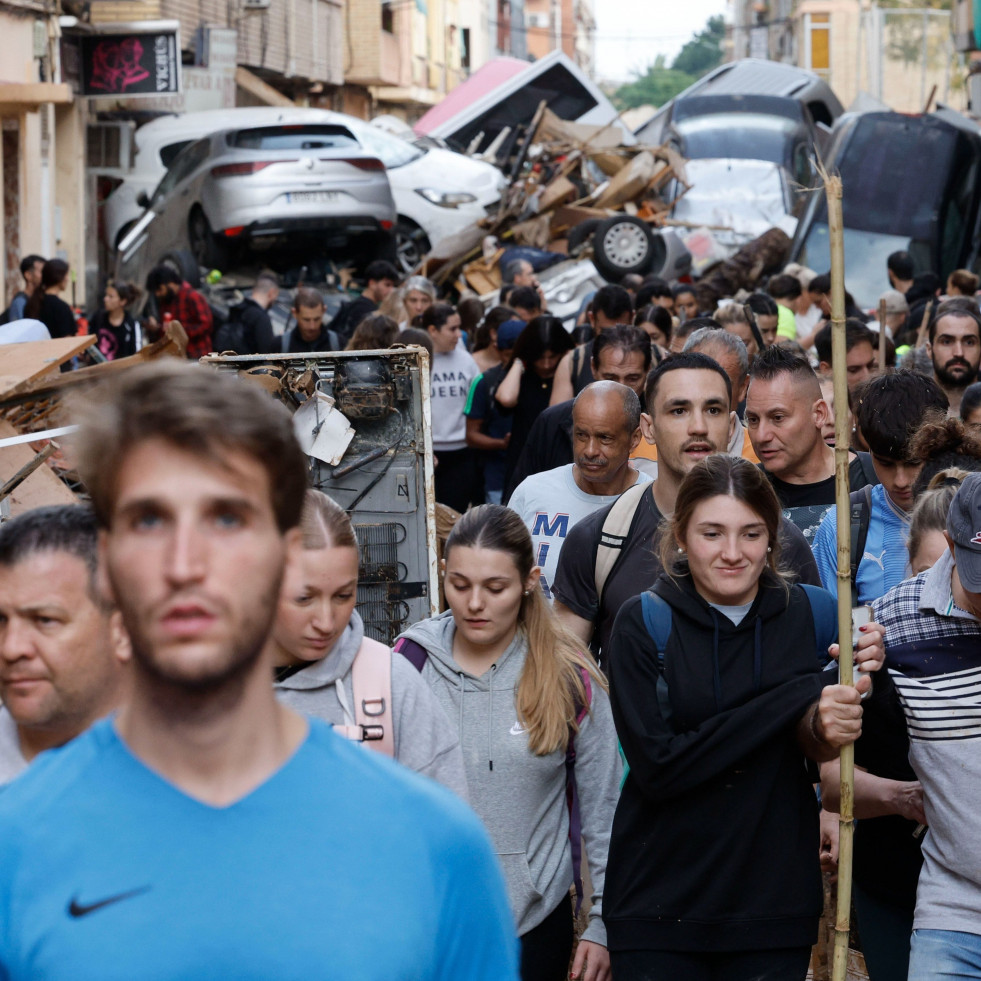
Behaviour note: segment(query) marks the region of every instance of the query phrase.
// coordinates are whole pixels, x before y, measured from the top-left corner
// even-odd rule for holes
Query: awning
[[[17,113],[27,111],[35,111],[42,105],[50,103],[55,104],[70,104],[73,100],[71,88],[67,83],[28,83],[0,82],[0,114]]]

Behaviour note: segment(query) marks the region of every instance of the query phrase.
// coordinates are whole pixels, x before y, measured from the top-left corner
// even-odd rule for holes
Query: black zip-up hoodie
[[[672,627],[664,655],[664,677],[660,685],[656,647],[644,624],[640,596],[625,604],[616,618],[608,660],[614,721],[630,770],[614,817],[603,909],[610,950],[742,951],[806,946],[815,942],[822,901],[819,861],[818,806],[795,730],[798,722],[836,673],[822,672],[810,603],[800,586],[787,590],[766,570],[753,606],[738,626],[705,602],[687,576],[674,581],[662,573],[653,590],[672,607]]]

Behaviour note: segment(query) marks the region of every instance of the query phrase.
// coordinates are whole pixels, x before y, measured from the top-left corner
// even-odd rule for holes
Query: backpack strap
[[[421,673],[428,657],[428,652],[420,645],[416,642],[404,636],[397,639],[393,648],[394,651],[403,655],[416,670]]]
[[[868,533],[872,506],[871,497],[871,485],[866,486],[850,493],[849,497],[850,507],[850,531],[851,555],[850,573],[852,589],[852,605],[857,605],[857,575],[858,569],[864,555]]]
[[[575,915],[578,916],[582,903],[584,891],[582,876],[582,827],[581,810],[575,775],[575,763],[576,757],[575,740],[576,730],[570,725],[565,762],[566,776],[566,801],[569,814],[569,838],[573,868],[576,896]],[[592,699],[591,677],[585,668],[579,668],[585,692],[585,703],[579,704],[577,692],[576,711],[576,726],[580,725],[589,711]]]
[[[838,640],[837,602],[832,595],[821,587],[800,583],[810,605],[814,624],[818,659],[823,663],[828,661],[827,648]]]
[[[601,600],[606,583],[626,543],[629,530],[644,493],[649,489],[647,484],[639,481],[625,491],[614,503],[602,527],[595,561],[594,574],[597,601]]]
[[[334,726],[337,732],[350,740],[367,743],[372,750],[394,758],[394,736],[393,732],[391,650],[384,644],[366,637],[362,641],[352,666],[352,686],[354,691],[356,724],[352,726]]]

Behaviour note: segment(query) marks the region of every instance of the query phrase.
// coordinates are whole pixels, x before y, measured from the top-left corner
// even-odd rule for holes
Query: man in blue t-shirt
[[[502,880],[488,839],[475,816],[454,795],[276,703],[266,643],[287,562],[297,560],[307,462],[296,442],[289,414],[258,388],[227,374],[166,359],[111,379],[83,406],[75,456],[100,526],[102,569],[132,641],[133,669],[128,699],[115,718],[102,722],[65,748],[48,753],[0,794],[0,980],[121,981],[190,978],[375,981],[517,980],[517,943]]]
[[[906,545],[913,502],[913,486],[923,462],[910,459],[909,443],[916,430],[931,414],[943,419],[949,402],[943,392],[933,380],[915,372],[901,371],[894,374],[873,377],[859,392],[856,419],[859,428],[869,446],[876,475],[880,483],[854,495],[867,523],[867,534],[857,568],[854,588],[858,604],[870,604],[905,579],[908,560]],[[837,509],[833,506],[822,520],[812,547],[824,587],[837,596]]]

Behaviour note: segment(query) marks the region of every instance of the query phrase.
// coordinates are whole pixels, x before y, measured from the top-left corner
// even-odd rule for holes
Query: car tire
[[[567,236],[567,241],[568,253],[571,255],[587,241],[595,232],[601,221],[600,219],[586,219],[569,229]]]
[[[168,266],[176,270],[181,276],[183,280],[189,283],[192,288],[196,289],[200,287],[201,281],[200,265],[194,255],[188,250],[174,250],[163,255],[160,260],[160,264]]]
[[[663,264],[664,245],[654,235],[646,221],[627,215],[616,215],[600,222],[593,235],[594,263],[597,269],[609,282],[618,283],[627,274],[645,274],[653,268],[660,268]]]
[[[431,250],[431,244],[423,229],[413,222],[400,218],[395,227],[396,259],[395,264],[401,273],[409,275],[418,267],[423,257]]]
[[[229,255],[229,250],[213,231],[201,207],[195,206],[189,215],[188,228],[189,254],[193,256],[199,266],[222,269],[227,266]]]

